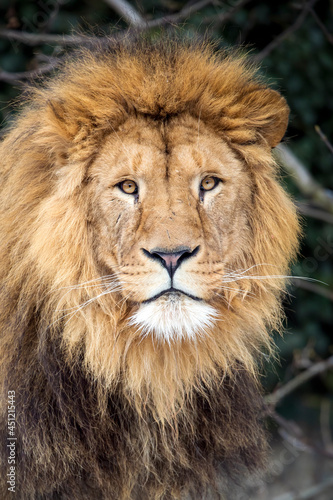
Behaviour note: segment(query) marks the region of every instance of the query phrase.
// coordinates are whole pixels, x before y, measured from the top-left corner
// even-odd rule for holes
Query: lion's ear
[[[77,134],[78,130],[78,122],[69,116],[74,114],[69,112],[70,110],[66,109],[66,106],[64,102],[58,99],[54,99],[47,102],[47,116],[50,123],[61,137],[66,140],[71,140]]]
[[[265,139],[270,146],[272,148],[278,145],[285,133],[287,128],[289,115],[289,108],[285,100],[277,91],[268,88],[255,90],[244,96],[243,101],[243,105],[245,105],[248,113],[247,117],[251,123]]]

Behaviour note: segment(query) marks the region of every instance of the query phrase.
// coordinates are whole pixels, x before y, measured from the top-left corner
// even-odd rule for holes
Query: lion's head
[[[277,170],[271,152],[285,133],[289,111],[283,98],[260,81],[241,55],[214,54],[210,46],[167,42],[161,45],[125,44],[113,48],[98,47],[81,52],[73,62],[69,62],[56,78],[34,91],[30,103],[2,144],[1,213],[1,331],[6,346],[21,346],[19,359],[15,349],[3,355],[2,379],[12,369],[17,386],[20,382],[19,370],[36,365],[52,387],[57,373],[42,353],[57,344],[65,367],[79,367],[104,395],[121,388],[122,395],[140,416],[148,407],[156,422],[175,425],[178,413],[190,414],[192,391],[204,396],[224,379],[232,380],[241,369],[255,379],[257,354],[270,346],[269,330],[279,327],[281,294],[290,261],[295,253],[298,227],[293,205],[277,181]],[[97,406],[106,409],[105,397]],[[239,437],[242,450],[245,446],[244,438]]]

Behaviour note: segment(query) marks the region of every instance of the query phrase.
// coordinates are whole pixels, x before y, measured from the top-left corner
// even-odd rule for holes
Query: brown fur
[[[288,267],[297,247],[298,226],[293,205],[278,183],[271,150],[281,139],[287,126],[288,109],[282,96],[264,85],[241,55],[215,54],[209,44],[189,45],[169,40],[154,44],[139,42],[90,48],[66,64],[58,76],[33,92],[31,101],[1,145],[1,251],[0,276],[1,387],[4,401],[8,390],[16,390],[18,499],[157,499],[180,498],[188,493],[194,498],[203,498],[207,489],[217,492],[217,477],[225,481],[247,470],[254,471],[263,465],[265,439],[260,423],[261,402],[257,381],[257,362],[262,349],[270,350],[270,331],[280,326],[280,302]],[[144,256],[140,249],[158,247],[173,249],[181,244],[201,251],[178,270],[201,299],[217,309],[221,315],[209,332],[195,339],[161,342],[128,324],[128,319],[153,290],[161,267]],[[223,183],[200,204],[194,179],[214,173],[223,177]],[[131,176],[143,185],[138,203],[133,205],[113,186]],[[108,282],[119,288],[105,295],[105,284],[99,277],[113,274]],[[243,272],[236,281],[221,282],[234,271]],[[2,418],[5,422],[6,407],[1,408]]]

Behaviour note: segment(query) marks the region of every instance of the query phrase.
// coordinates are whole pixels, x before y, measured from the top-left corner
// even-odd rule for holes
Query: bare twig
[[[48,64],[46,64],[34,70],[27,71],[23,72],[10,73],[5,71],[0,71],[0,81],[13,84],[19,82],[23,80],[33,80],[33,79],[51,72],[53,70],[60,64],[60,59],[57,59]]]
[[[165,16],[155,19],[146,22],[146,28],[154,28],[162,26],[168,24],[177,24],[190,16],[194,13],[198,11],[212,3],[212,0],[199,0],[199,1],[187,7],[185,7],[177,13]]]
[[[267,409],[267,416],[269,416],[277,423],[279,427],[278,431],[282,438],[290,444],[295,448],[301,451],[305,451],[309,453],[314,453],[322,456],[329,459],[333,459],[333,454],[330,450],[326,449],[319,445],[315,442],[304,436],[302,429],[294,422],[286,419],[280,415],[275,411],[271,409]]]
[[[283,494],[273,498],[273,500],[309,500],[317,498],[320,494],[325,492],[329,490],[333,487],[333,478],[328,478],[328,479],[301,492],[297,493],[292,492]]]
[[[333,213],[333,192],[324,188],[318,183],[313,178],[301,162],[286,145],[280,144],[274,151],[279,163],[290,174],[297,186],[303,194],[319,205],[330,213]]]
[[[330,399],[326,398],[321,401],[320,416],[320,425],[322,440],[326,449],[332,449],[332,435],[330,425],[331,403]]]
[[[217,14],[213,17],[210,16],[207,20],[208,22],[214,21],[215,26],[217,26],[225,23],[230,19],[232,18],[235,13],[247,4],[253,0],[240,0],[234,4],[230,9],[225,12],[224,11],[218,14]]]
[[[61,45],[89,45],[94,38],[90,36],[80,35],[56,35],[29,33],[5,29],[0,29],[0,37],[25,43],[29,45],[36,45],[46,43]],[[206,6],[212,2],[212,0],[201,0],[190,6],[184,8],[179,12],[172,15],[156,19],[150,21],[146,21],[140,16],[141,21],[135,25],[138,30],[146,30],[171,23],[175,24],[186,18],[190,15]],[[23,80],[29,80],[48,73],[55,69],[60,63],[60,61],[44,65],[35,70],[23,72],[11,73],[0,70],[0,81],[10,83],[14,83]],[[119,14],[121,8],[126,10],[129,6],[128,2],[122,1],[114,1],[108,0],[108,3],[116,9],[115,5],[117,4]],[[124,35],[127,31],[117,32],[114,38]],[[99,37],[100,42],[108,41],[109,37]],[[127,21],[131,14],[127,10]]]
[[[299,374],[284,385],[265,398],[265,402],[270,405],[274,406],[282,399],[295,390],[300,386],[317,375],[326,371],[333,368],[333,355],[327,359],[316,363],[306,370]]]
[[[324,134],[319,126],[320,125],[315,125],[315,129],[318,134],[322,140],[328,148],[329,149],[332,154],[333,152],[333,145],[330,143],[325,134]]]
[[[60,45],[77,45],[86,42],[89,37],[78,35],[61,35],[41,33],[32,33],[15,30],[10,29],[0,28],[0,38],[21,42],[25,44],[30,46],[34,46],[43,44]]]
[[[141,15],[135,8],[135,7],[125,0],[103,0],[116,12],[130,25],[136,27],[144,27],[146,23],[144,18]]]
[[[0,38],[2,38],[23,43],[27,45],[34,46],[45,44],[66,46],[85,45],[89,45],[94,38],[90,36],[77,34],[75,35],[62,35],[39,33],[32,33],[15,30],[0,28]],[[136,23],[135,27],[140,31],[143,31],[169,24],[176,24],[208,5],[212,3],[212,0],[200,0],[194,4],[184,8],[177,13],[148,21],[146,21],[140,16],[141,20],[141,24]],[[116,39],[120,34],[124,35],[126,31],[118,32],[112,36]],[[109,39],[109,37],[98,37],[101,42]]]
[[[275,49],[286,39],[293,33],[299,29],[302,25],[310,11],[311,8],[313,7],[317,0],[310,0],[304,7],[294,23],[281,33],[260,52],[252,57],[253,61],[258,62],[262,61],[266,57]]]
[[[312,282],[308,282],[308,281],[295,278],[294,279],[293,277],[292,282],[296,287],[301,288],[305,290],[307,290],[322,296],[329,299],[329,300],[333,301],[333,291],[329,289],[325,289],[324,287]]]
[[[330,33],[328,31],[326,27],[322,22],[314,10],[314,9],[311,8],[310,11],[311,14],[322,31],[329,42],[329,43],[333,44],[333,35]]]
[[[313,207],[307,203],[300,202],[296,202],[296,206],[300,214],[307,216],[326,222],[330,224],[333,224],[333,215],[323,210]]]

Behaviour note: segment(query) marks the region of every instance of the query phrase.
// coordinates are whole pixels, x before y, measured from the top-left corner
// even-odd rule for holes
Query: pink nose
[[[159,252],[153,252],[158,255],[159,255],[164,262],[165,262],[165,266],[168,268],[176,268],[178,262],[180,257],[186,252],[184,251],[185,252],[173,253],[171,254]]]
[[[161,263],[167,270],[171,278],[172,278],[176,270],[184,260],[194,255],[198,252],[199,248],[200,247],[196,247],[193,251],[187,247],[181,247],[181,249],[175,249],[169,252],[159,251],[159,249],[154,249],[149,252],[144,249],[142,249],[146,255],[156,260],[159,260]]]

